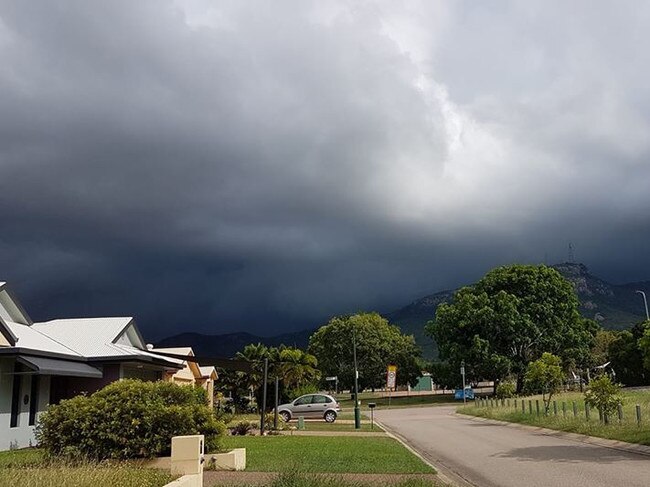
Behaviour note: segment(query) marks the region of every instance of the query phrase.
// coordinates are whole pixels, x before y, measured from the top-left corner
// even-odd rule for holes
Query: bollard
[[[304,430],[305,428],[304,416],[299,416],[298,419],[298,429],[300,430]]]
[[[536,405],[536,415],[539,416],[540,414],[539,400],[538,399],[535,401]]]
[[[532,400],[530,400],[528,401],[529,409],[529,414],[533,415],[532,414]]]
[[[618,417],[619,423],[622,423],[623,419],[623,413],[622,404],[618,404]]]
[[[514,401],[514,407],[516,411],[518,405],[517,402],[517,398],[515,398]]]
[[[523,414],[525,414],[525,401],[522,399],[521,403],[522,413]]]
[[[577,404],[576,401],[573,401],[573,412],[574,418],[576,418],[578,414]]]
[[[562,407],[563,417],[567,418],[566,417],[566,403],[564,400],[562,403]]]
[[[510,407],[510,399],[508,399],[506,400],[507,406],[509,409]]]
[[[589,421],[590,419],[590,407],[588,403],[586,401],[585,403],[585,412],[586,420]]]
[[[505,399],[502,398],[501,401],[501,406],[504,407],[505,407]]]
[[[641,409],[640,405],[637,404],[635,408],[636,409],[636,413],[637,425],[641,426]]]
[[[558,412],[557,404],[557,400],[556,402],[554,399],[553,404],[554,415],[557,416]]]

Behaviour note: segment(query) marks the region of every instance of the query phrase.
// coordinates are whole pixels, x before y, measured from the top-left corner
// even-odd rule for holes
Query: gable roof
[[[41,323],[35,323],[31,328],[71,349],[76,353],[88,359],[134,357],[139,357],[162,360],[177,365],[181,365],[183,361],[155,354],[143,349],[143,342],[132,317],[116,317],[114,318],[95,318],[59,319]],[[133,340],[124,341],[120,339],[128,332],[130,337],[138,337]]]
[[[15,346],[20,348],[46,352],[51,353],[69,355],[80,357],[81,355],[71,348],[61,343],[55,339],[43,333],[33,326],[29,326],[8,321],[5,321],[5,324],[16,338]]]
[[[0,317],[6,321],[10,321],[26,325],[31,325],[32,321],[20,303],[4,281],[0,281]]]
[[[9,346],[15,346],[17,339],[15,335],[7,325],[5,321],[0,316],[0,334],[5,339]]]
[[[199,369],[203,378],[210,378],[215,380],[219,377],[214,366],[200,366]]]

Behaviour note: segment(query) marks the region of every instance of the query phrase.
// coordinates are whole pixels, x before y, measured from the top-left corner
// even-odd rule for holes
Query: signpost
[[[333,381],[335,383],[335,387],[334,388],[335,394],[338,394],[338,376],[329,376],[331,377],[326,377],[325,380],[329,382]]]
[[[391,391],[396,388],[396,381],[397,365],[388,365],[387,370],[387,387],[389,394],[389,402],[388,406],[390,407],[391,397]]]

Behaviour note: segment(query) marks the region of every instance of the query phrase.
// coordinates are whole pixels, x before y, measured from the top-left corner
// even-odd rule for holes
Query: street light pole
[[[638,290],[635,292],[638,293],[642,295],[644,301],[646,316],[646,318],[649,322],[650,320],[650,315],[648,309],[648,305],[646,295],[644,291]]]
[[[466,392],[465,387],[466,389],[465,370],[465,363],[464,359],[461,363],[461,371],[463,386],[463,399],[464,407],[466,404]]]
[[[360,415],[360,411],[358,397],[358,369],[357,365],[356,344],[356,334],[354,326],[353,328],[353,349],[354,371],[354,387],[355,391],[354,396],[354,409],[355,429],[361,429]]]

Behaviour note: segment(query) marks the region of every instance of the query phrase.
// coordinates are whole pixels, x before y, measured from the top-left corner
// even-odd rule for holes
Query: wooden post
[[[529,409],[529,414],[533,415],[532,414],[532,400],[530,400],[528,401]]]
[[[563,417],[567,418],[566,417],[566,403],[564,400],[562,403],[562,407]]]
[[[536,415],[539,416],[540,414],[540,408],[539,401],[540,400],[536,399]]]
[[[618,417],[619,423],[622,423],[623,419],[623,411],[622,404],[618,404]]]
[[[578,414],[577,404],[576,401],[573,401],[573,410],[574,418],[576,418]]]
[[[589,421],[590,419],[590,407],[588,403],[586,401],[585,403],[585,412],[586,420]]]
[[[641,426],[641,409],[640,405],[637,404],[635,408],[636,409],[636,413],[637,425]]]
[[[554,414],[556,417],[558,413],[557,402],[555,399],[553,402],[553,406]]]

